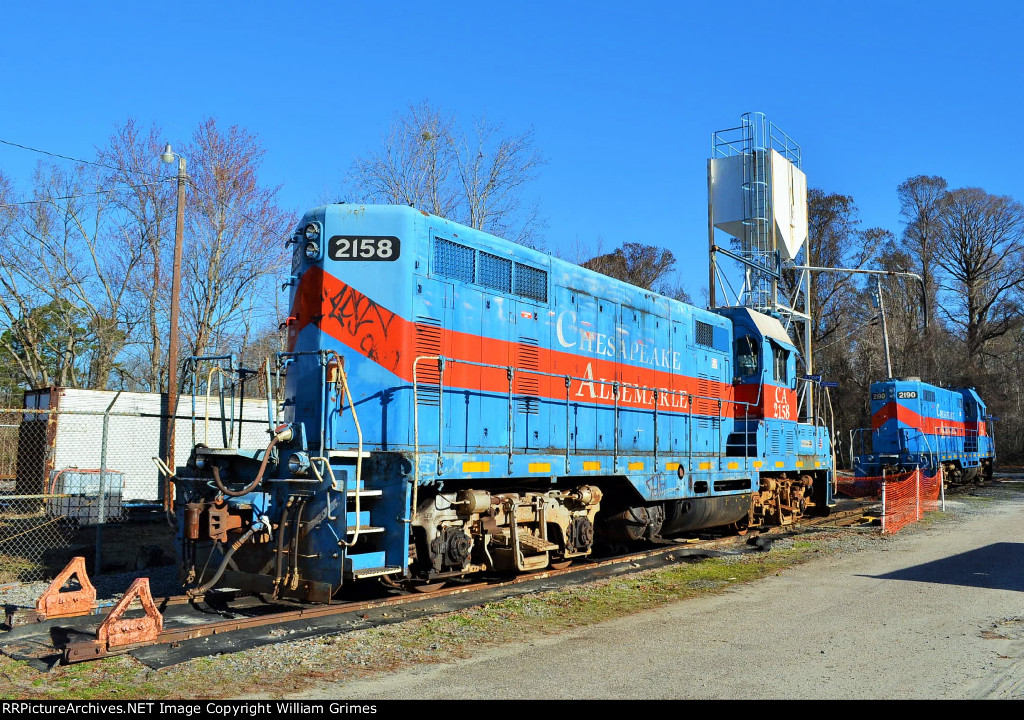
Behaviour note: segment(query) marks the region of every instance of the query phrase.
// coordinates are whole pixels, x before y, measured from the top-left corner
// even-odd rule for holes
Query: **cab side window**
[[[774,372],[773,373],[773,379],[783,385],[788,386],[789,382],[788,371],[788,360],[789,352],[786,350],[773,344],[772,347]]]
[[[734,344],[735,348],[736,366],[737,374],[741,377],[747,377],[758,374],[758,346],[753,337],[746,335],[736,339]]]

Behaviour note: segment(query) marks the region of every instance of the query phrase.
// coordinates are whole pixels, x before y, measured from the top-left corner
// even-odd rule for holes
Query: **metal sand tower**
[[[797,265],[798,256],[805,259],[808,225],[806,176],[801,170],[801,148],[790,137],[767,119],[763,113],[745,113],[739,126],[714,132],[711,157],[708,162],[709,224],[709,306],[740,305],[779,318],[788,331],[795,323],[801,339],[805,374],[812,373],[810,291],[810,276],[806,268],[802,270],[788,299],[781,288],[783,267]],[[719,254],[736,262],[741,270],[741,282],[734,284],[720,266]],[[813,410],[811,395],[805,383],[801,388],[801,403],[808,418]],[[716,229],[731,237],[726,248],[716,243]],[[719,303],[719,289],[724,303]]]

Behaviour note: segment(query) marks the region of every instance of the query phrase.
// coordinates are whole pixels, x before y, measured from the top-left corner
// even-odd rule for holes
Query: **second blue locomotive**
[[[901,472],[920,467],[931,475],[941,467],[948,482],[963,483],[991,479],[996,455],[994,441],[985,404],[974,388],[946,388],[928,384],[915,377],[905,377],[873,383],[870,387],[870,403],[872,426],[870,430],[871,450],[855,457],[855,472],[858,477],[878,477],[885,473]]]

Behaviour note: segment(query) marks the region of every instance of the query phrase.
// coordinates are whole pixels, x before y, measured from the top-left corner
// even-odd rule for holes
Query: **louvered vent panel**
[[[440,372],[437,362],[432,360],[422,360],[416,365],[417,398],[418,404],[437,406],[440,392]],[[416,317],[415,349],[416,357],[427,356],[440,356],[442,331],[440,322],[436,319],[425,317]]]
[[[710,429],[714,429],[718,424],[718,403],[712,399],[714,384],[714,378],[706,373],[698,372],[697,383],[697,393],[699,397],[694,400],[694,410],[703,417],[698,422],[698,427]]]
[[[523,414],[536,415],[539,411],[539,376],[521,371],[526,370],[539,370],[539,342],[535,339],[520,337],[517,346],[517,367],[519,371],[516,374],[515,390],[517,395],[517,408],[519,413]]]
[[[717,413],[717,408],[712,400],[708,399],[712,396],[712,378],[708,375],[704,373],[698,372],[697,391],[698,396],[694,402],[696,411],[703,415],[708,415],[713,413]]]

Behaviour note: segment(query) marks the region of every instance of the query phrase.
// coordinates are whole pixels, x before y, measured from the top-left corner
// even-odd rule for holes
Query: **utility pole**
[[[160,157],[166,163],[171,164],[176,156],[178,160],[177,177],[177,193],[175,239],[173,259],[168,356],[168,410],[167,433],[167,457],[166,462],[172,473],[176,471],[175,456],[175,431],[178,400],[178,330],[184,217],[186,178],[186,159],[173,151],[169,142]],[[169,512],[173,511],[174,491],[174,481],[169,476],[164,499],[164,509]]]
[[[887,324],[883,297],[881,283],[881,279],[876,275],[874,278],[877,295],[877,301],[880,313],[881,325],[883,337],[885,359],[887,371],[887,379],[891,379],[893,376],[891,364],[890,348],[887,328]]]
[[[873,276],[875,282],[877,302],[880,310],[884,344],[884,348],[887,370],[887,377],[891,379],[892,375],[890,352],[884,304],[882,299],[881,276],[896,277],[906,277],[914,279],[921,284],[924,324],[927,329],[928,322],[927,296],[924,281],[921,276],[915,273],[896,271],[866,270],[866,269],[818,267],[807,265],[790,265],[790,269],[817,272],[823,272],[857,274],[867,274]]]

